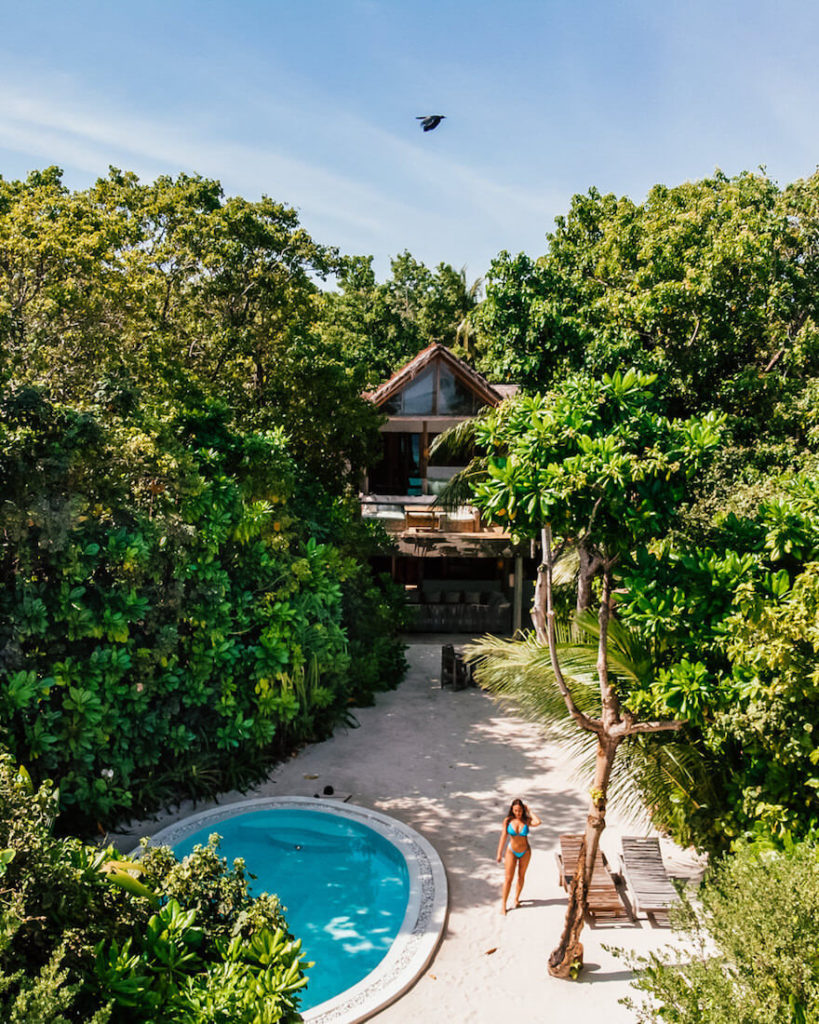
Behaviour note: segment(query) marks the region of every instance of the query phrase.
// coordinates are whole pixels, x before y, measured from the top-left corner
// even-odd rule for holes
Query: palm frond
[[[474,663],[477,681],[490,692],[500,697],[513,700],[525,715],[545,724],[561,733],[575,731],[570,722],[568,730],[565,702],[556,686],[548,648],[538,642],[533,632],[528,632],[511,639],[487,636],[465,648],[466,659]],[[583,663],[578,651],[578,659],[566,672],[577,706],[583,711],[592,715],[599,714],[599,690],[596,682],[594,661]],[[564,660],[563,654],[574,646],[571,623],[557,623],[561,664]]]
[[[486,414],[482,411],[475,416],[446,429],[436,436],[431,443],[429,449],[431,455],[439,452],[454,456],[470,451],[475,439],[475,424]]]
[[[574,584],[578,574],[580,562],[578,551],[575,547],[568,547],[561,555],[559,559],[555,562],[553,569],[553,583],[557,586],[561,586]]]
[[[465,648],[466,659],[474,663],[477,682],[497,698],[512,705],[515,711],[527,719],[544,725],[548,735],[565,750],[573,762],[582,765],[595,758],[596,736],[577,728],[567,714],[564,700],[556,685],[548,649],[539,643],[532,632],[510,639],[487,636]],[[577,706],[587,714],[599,714],[599,693],[592,663],[584,672],[574,671],[569,682]],[[573,628],[570,622],[556,622],[561,652],[574,641]]]
[[[640,641],[638,637],[614,617],[609,619],[607,631],[607,648],[610,670],[619,677],[628,679],[636,684],[647,685],[654,679],[654,665],[650,650]],[[599,622],[593,612],[585,610],[575,614],[575,621],[582,632],[596,639],[599,638]]]
[[[483,477],[486,471],[486,459],[476,457],[465,467],[448,480],[441,492],[436,498],[435,505],[446,510],[454,510],[469,504],[473,501],[473,493],[472,486],[473,482]]]
[[[713,788],[705,762],[700,752],[693,744],[678,736],[667,739],[661,737],[633,736],[623,746],[612,776],[614,804],[621,812],[636,816],[650,808],[651,817],[659,825],[668,824],[681,815],[687,817],[704,804],[710,804],[713,798]]]
[[[465,648],[466,659],[474,663],[477,681],[494,696],[511,703],[520,715],[545,726],[549,735],[565,750],[573,763],[575,779],[586,781],[594,775],[597,735],[578,729],[566,712],[565,702],[556,684],[548,648],[538,642],[533,632],[511,639],[486,636]],[[609,790],[609,805],[625,816],[645,821],[649,812],[659,823],[671,822],[682,806],[694,807],[711,792],[706,769],[697,748],[680,737],[633,736],[623,744],[613,766]],[[571,621],[556,622],[559,663],[579,710],[593,717],[600,714],[600,697],[596,667],[597,643],[582,641],[581,636],[600,635],[596,619],[591,613],[583,613]],[[609,669],[614,676],[643,683],[652,679],[651,661],[643,645],[624,627],[614,619],[608,643]]]

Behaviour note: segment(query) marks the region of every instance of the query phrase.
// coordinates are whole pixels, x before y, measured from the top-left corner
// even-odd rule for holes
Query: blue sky
[[[708,175],[717,167],[730,174],[762,165],[782,184],[813,173],[819,161],[819,5],[809,0],[747,0],[743,3],[660,0],[551,0],[495,3],[416,0],[176,0],[106,1],[0,0],[0,175],[16,179],[33,168],[58,163],[71,187],[85,187],[114,164],[149,179],[160,173],[197,172],[221,181],[227,193],[256,198],[263,193],[297,208],[304,226],[319,240],[349,253],[374,254],[379,277],[388,273],[389,258],[406,249],[431,266],[443,260],[478,277],[501,249],[541,254],[555,216],[566,211],[571,195],[595,187],[641,200],[656,181],[671,184]],[[415,115],[444,112],[448,118],[435,132],[422,133]]]

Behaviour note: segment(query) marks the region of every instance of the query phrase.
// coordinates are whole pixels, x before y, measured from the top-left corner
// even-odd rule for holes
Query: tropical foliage
[[[405,251],[391,261],[391,275],[383,284],[376,281],[371,258],[353,257],[342,260],[337,276],[339,290],[323,296],[321,330],[325,344],[337,347],[343,353],[349,367],[363,385],[374,388],[428,345],[436,342],[457,348],[462,354],[469,354],[472,341],[470,315],[478,306],[481,279],[468,283],[465,270],[457,271],[443,262],[432,271]]]
[[[605,820],[609,784],[620,744],[649,734],[679,730],[683,722],[664,708],[652,716],[640,715],[640,686],[647,682],[646,672],[616,672],[610,663],[609,624],[612,620],[614,581],[634,551],[661,537],[673,522],[689,479],[718,442],[719,419],[711,415],[673,422],[655,411],[654,377],[632,370],[596,381],[574,375],[550,396],[525,396],[486,416],[475,427],[475,436],[487,451],[486,476],[474,484],[475,500],[488,517],[509,521],[517,538],[540,538],[543,554],[531,613],[537,643],[517,642],[535,672],[556,689],[574,726],[595,737],[596,755],[587,826],[571,888],[563,936],[548,960],[550,974],[569,977],[582,962],[581,931],[586,908],[586,894]],[[593,601],[598,605],[595,669],[597,695],[590,712],[579,705],[570,673],[578,652],[557,644],[554,601],[554,534],[578,553],[577,612],[586,618]],[[473,655],[488,663],[478,671],[486,681],[520,673],[504,659],[497,673],[491,667],[505,652],[489,643],[473,647]],[[588,660],[581,662],[582,700],[589,704]]]
[[[688,791],[672,821],[664,822],[681,840],[716,849],[743,835],[806,834],[819,820],[817,756],[814,730],[819,652],[817,629],[816,561],[819,532],[814,478],[797,475],[781,483],[777,498],[760,502],[753,517],[728,513],[719,520],[713,546],[698,549],[689,543],[669,543],[651,553],[641,553],[625,577],[621,616],[653,649],[658,674],[644,709],[648,714],[659,696],[689,720],[688,734],[698,746],[708,780],[708,792]]]
[[[195,796],[241,785],[297,743],[324,734],[355,704],[369,701],[374,688],[384,685],[378,669],[400,678],[401,664],[388,605],[362,564],[336,547],[305,535],[294,516],[296,468],[280,432],[241,434],[233,428],[223,407],[142,417],[139,423],[53,405],[35,391],[17,391],[5,402],[0,473],[4,486],[0,647],[3,651],[0,708],[7,747],[39,777],[58,778],[63,807],[86,819],[106,821],[184,794]],[[351,654],[367,636],[372,637],[371,664],[352,664]]]
[[[568,496],[578,515],[592,516],[588,453],[580,449],[560,481],[548,464],[555,422],[577,401],[577,380],[588,374],[600,381],[630,364],[654,375],[652,412],[669,418],[695,413],[720,423],[720,446],[685,484],[685,497],[649,543],[636,543],[620,556],[615,572],[615,614],[651,656],[650,680],[637,694],[626,680],[620,683],[635,714],[686,719],[685,735],[659,739],[646,761],[643,741],[623,747],[621,755],[639,775],[657,824],[685,842],[716,851],[743,836],[800,834],[816,825],[813,681],[816,658],[811,582],[817,537],[816,498],[817,262],[819,176],[781,188],[763,174],[718,175],[702,181],[652,189],[644,204],[592,191],[576,198],[548,238],[548,252],[538,259],[500,254],[487,278],[487,298],[474,317],[484,371],[522,383],[531,394],[504,413],[517,434],[497,460],[472,465],[478,495],[522,537],[537,536],[536,512],[552,513],[557,494]],[[625,523],[649,510],[656,497],[645,493],[634,505],[625,500],[631,467],[621,462],[623,506],[612,506]],[[616,404],[600,399],[601,448],[620,451],[623,439],[611,420]],[[578,608],[589,601],[588,563],[580,546]],[[544,468],[527,476],[527,448]],[[491,445],[493,438],[479,423],[474,432]],[[589,433],[579,411],[578,438]],[[672,752],[679,769],[661,761]],[[557,523],[556,536],[572,533]]]
[[[719,862],[693,900],[684,895],[681,905],[671,912],[677,950],[670,949],[636,960],[636,987],[649,997],[634,1006],[640,1023],[695,1024],[706,1020],[711,1024],[769,1024],[772,1020],[788,1024],[806,1024],[819,1020],[819,969],[816,956],[817,920],[819,913],[819,859],[814,842],[790,844],[776,853],[759,845],[741,844],[734,855]]]
[[[574,197],[567,215],[558,217],[545,254],[538,259],[501,253],[487,277],[487,299],[477,315],[485,371],[539,390],[565,377],[567,369],[584,369],[596,376],[628,365],[658,374],[661,389],[673,415],[718,409],[760,426],[780,402],[788,403],[802,390],[801,378],[817,374],[817,264],[815,253],[819,191],[819,175],[782,189],[764,174],[743,173],[731,179],[718,172],[714,177],[673,187],[656,185],[642,204],[593,190]]]
[[[39,778],[58,779],[65,828],[89,828],[186,795],[194,798],[241,786],[300,743],[323,735],[378,689],[398,683],[403,671],[397,595],[373,576],[365,562],[376,541],[359,519],[348,490],[376,435],[377,418],[337,353],[320,340],[317,325],[320,294],[314,279],[336,266],[336,253],[311,241],[291,211],[272,202],[225,199],[217,183],[184,176],[146,184],[116,170],[85,192],[69,192],[52,169],[0,185],[0,488],[0,718],[7,748]]]
[[[16,1024],[40,1024],[44,1021],[140,1024],[159,1020],[182,1024],[216,1021],[262,1024],[297,1021],[299,993],[304,984],[304,957],[288,930],[275,896],[250,897],[244,864],[237,860],[230,868],[219,854],[215,837],[179,864],[167,848],[145,850],[140,861],[84,845],[79,839],[56,839],[51,830],[58,807],[58,796],[48,783],[35,790],[25,772],[4,755],[0,759],[0,1016]]]

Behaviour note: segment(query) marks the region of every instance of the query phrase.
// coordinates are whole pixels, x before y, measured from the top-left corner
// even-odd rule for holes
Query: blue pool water
[[[407,866],[401,853],[388,840],[364,825],[315,810],[268,809],[248,812],[206,827],[174,846],[174,851],[180,858],[217,831],[222,838],[220,852],[231,863],[237,856],[244,859],[248,872],[258,877],[250,882],[252,893],[277,893],[284,908],[289,928],[302,942],[303,950],[316,965],[308,971],[309,980],[300,1007],[305,1011],[355,985],[380,963],[396,936],[407,908],[409,890]]]

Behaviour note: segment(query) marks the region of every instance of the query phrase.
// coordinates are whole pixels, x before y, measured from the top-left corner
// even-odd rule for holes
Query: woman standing
[[[508,841],[505,857],[505,873],[502,892],[502,905],[501,912],[504,916],[507,912],[506,906],[516,869],[517,869],[517,880],[515,904],[516,908],[520,906],[520,899],[526,872],[531,856],[531,851],[527,837],[530,829],[541,824],[541,820],[528,809],[521,799],[514,799],[504,822],[498,845],[497,860],[500,864],[503,857],[504,844]]]

